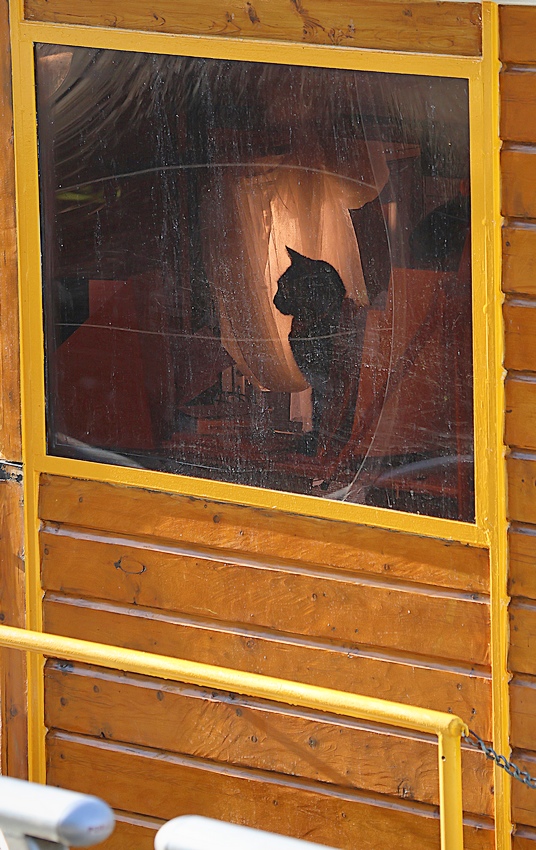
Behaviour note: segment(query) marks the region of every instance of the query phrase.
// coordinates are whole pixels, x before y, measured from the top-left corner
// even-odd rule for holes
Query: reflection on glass
[[[53,454],[142,467],[468,521],[474,520],[472,396],[469,159],[467,82],[461,80],[163,56],[43,45],[36,48],[45,307],[48,450]]]

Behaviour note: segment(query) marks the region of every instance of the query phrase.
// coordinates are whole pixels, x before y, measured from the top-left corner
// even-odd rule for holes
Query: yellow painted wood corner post
[[[485,1],[482,6],[483,22],[483,113],[485,122],[484,155],[485,166],[484,189],[487,226],[486,230],[487,246],[487,283],[486,312],[490,343],[486,354],[489,359],[489,379],[486,386],[489,408],[489,434],[486,441],[492,450],[490,455],[487,529],[490,553],[491,643],[494,747],[497,751],[507,756],[510,752],[509,741],[510,714],[508,684],[508,560],[505,445],[503,436],[505,408],[504,385],[504,330],[502,308],[504,297],[502,293],[502,238],[500,150],[501,146],[499,123],[500,97],[499,20],[498,3]],[[511,805],[511,780],[505,771],[495,766],[495,836],[497,850],[510,850],[512,838]]]

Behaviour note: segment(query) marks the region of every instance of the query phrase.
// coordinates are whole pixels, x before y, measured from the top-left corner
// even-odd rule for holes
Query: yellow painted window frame
[[[24,22],[19,2],[13,2],[12,27],[16,66],[14,70],[14,104],[16,143],[20,266],[22,292],[23,425],[26,463],[36,472],[122,484],[307,515],[334,519],[455,540],[479,546],[486,545],[492,516],[490,501],[494,499],[497,471],[489,461],[496,456],[496,418],[489,387],[496,380],[491,357],[498,347],[491,319],[497,295],[493,288],[493,217],[490,213],[490,161],[483,153],[490,127],[484,111],[485,58],[454,57],[251,40],[135,32],[121,29]],[[42,42],[143,52],[376,71],[465,78],[469,84],[472,209],[473,327],[475,467],[475,524],[396,511],[204,479],[51,456],[46,453],[40,239],[33,45]]]
[[[506,589],[506,480],[502,426],[504,413],[500,217],[498,12],[495,2],[483,2],[483,53],[474,58],[375,51],[341,47],[167,34],[24,21],[23,0],[10,0],[16,167],[20,297],[23,441],[26,555],[27,628],[42,631],[38,501],[39,476],[43,473],[107,482],[291,512],[453,540],[490,550],[491,606],[491,644],[494,746],[503,753],[508,753],[508,703]],[[48,456],[46,452],[38,169],[33,45],[38,42],[148,52],[428,75],[467,78],[469,83],[472,211],[473,333],[476,522],[472,524],[405,513],[175,475]],[[33,652],[28,654],[30,771],[33,778],[44,780],[43,657]],[[503,772],[495,770],[496,846],[502,850],[510,847],[510,784]]]

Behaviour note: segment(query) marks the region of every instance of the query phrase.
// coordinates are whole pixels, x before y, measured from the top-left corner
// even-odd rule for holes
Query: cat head
[[[322,260],[314,260],[301,254],[288,246],[286,248],[292,263],[278,280],[278,289],[274,299],[274,304],[281,313],[292,316],[303,321],[314,322],[324,317],[337,316],[346,293],[343,282],[335,268],[330,264]]]

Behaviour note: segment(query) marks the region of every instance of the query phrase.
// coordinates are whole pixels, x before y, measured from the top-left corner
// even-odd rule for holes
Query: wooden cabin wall
[[[17,254],[15,216],[15,188],[13,142],[13,124],[8,9],[7,0],[0,0],[0,391],[1,395],[0,414],[0,623],[24,627],[25,614],[24,593],[22,488],[19,360]],[[26,687],[25,659],[23,653],[0,650],[0,771],[23,779],[27,774]]]
[[[509,590],[511,595],[509,668],[512,676],[510,687],[511,707],[511,741],[514,760],[534,774],[536,768],[536,561],[536,202],[536,8],[530,7],[501,7],[500,26],[502,70],[501,80],[502,185],[504,222],[503,235],[503,277],[506,344],[506,419],[505,440],[511,451],[507,462],[509,484],[508,515],[511,525],[509,540],[510,569]],[[515,826],[514,846],[519,850],[536,847],[536,797],[534,792],[514,781],[512,815]]]
[[[13,137],[13,123],[8,8],[7,0],[0,0],[0,296],[0,386],[2,402],[0,406],[0,458],[12,462],[22,462],[20,414],[19,337],[19,323],[15,205],[15,183]]]
[[[366,527],[105,484],[43,476],[40,491],[41,544],[45,627],[48,631],[457,712],[488,740],[491,736],[488,579],[488,558],[485,550]],[[342,848],[411,848],[417,839],[426,846],[438,846],[436,743],[426,735],[400,732],[252,699],[74,664],[51,661],[46,671],[46,705],[48,782],[102,795],[119,811],[119,830],[105,848],[149,847],[159,822],[186,812],[200,813],[303,837]],[[481,753],[463,753],[467,848],[489,848],[493,842],[492,770]]]
[[[20,467],[4,463],[0,465],[0,623],[24,628],[25,622],[24,606],[25,590],[23,542],[23,503]],[[0,654],[0,736],[1,750],[0,773],[27,779],[26,679],[25,655],[19,651],[3,649]]]
[[[52,632],[254,671],[455,712],[488,741],[491,737],[491,678],[489,652],[489,566],[487,550],[360,526],[80,480],[43,476],[40,487],[41,550],[45,629]],[[149,849],[160,823],[183,812],[198,812],[347,848],[439,847],[437,749],[432,738],[187,686],[52,660],[46,668],[47,781],[104,796],[118,812],[118,827],[106,850]],[[481,50],[480,5],[471,3],[342,2],[285,0],[199,4],[161,0],[150,10],[139,0],[84,3],[74,0],[26,0],[26,16],[32,20],[103,25],[172,32],[206,33],[476,56]],[[493,847],[492,770],[481,754],[467,749],[464,753],[465,844],[471,850]],[[9,483],[9,531],[16,529],[21,484],[12,474]],[[21,611],[21,557],[11,575],[9,612]],[[8,138],[6,121],[0,115],[2,145]],[[16,438],[11,436],[13,460],[18,461]]]
[[[115,27],[158,32],[210,35],[339,45],[351,47],[475,56],[481,53],[481,3],[431,2],[427,0],[387,0],[340,0],[336,4],[329,0],[247,0],[213,0],[200,4],[194,0],[157,0],[149,5],[143,0],[95,0],[90,4],[77,0],[25,0],[25,17],[30,20]]]

